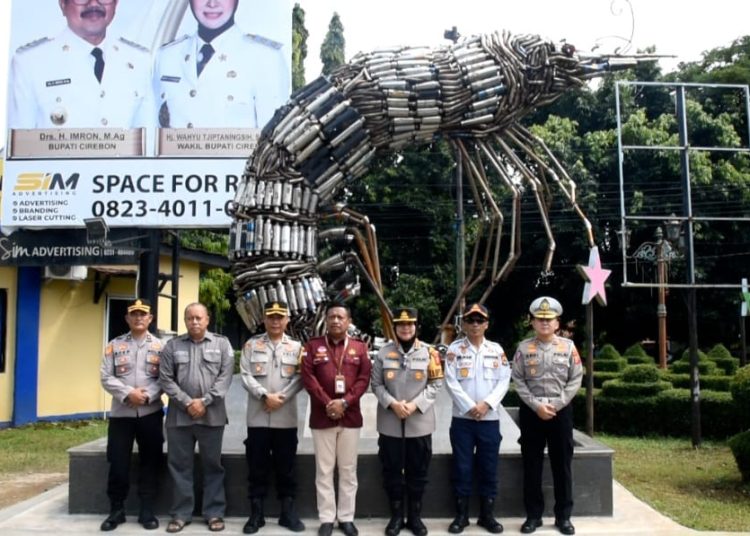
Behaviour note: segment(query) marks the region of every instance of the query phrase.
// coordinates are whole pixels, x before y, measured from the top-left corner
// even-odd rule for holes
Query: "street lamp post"
[[[655,242],[643,242],[632,255],[633,259],[648,261],[656,266],[656,271],[658,291],[657,315],[658,323],[658,350],[659,368],[667,369],[667,318],[666,295],[666,285],[667,281],[666,270],[667,263],[680,257],[679,252],[671,245],[679,239],[679,222],[674,220],[664,222],[667,229],[666,239],[661,227],[657,227],[654,236]]]

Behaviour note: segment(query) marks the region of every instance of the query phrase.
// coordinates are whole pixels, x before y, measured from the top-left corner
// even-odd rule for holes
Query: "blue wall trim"
[[[38,417],[38,422],[56,422],[67,421],[90,420],[104,420],[109,412],[96,412],[94,413],[80,413],[64,415],[58,415]]]
[[[37,414],[40,318],[41,282],[41,267],[19,267],[17,279],[16,346],[14,385],[13,418],[13,427],[37,421]]]

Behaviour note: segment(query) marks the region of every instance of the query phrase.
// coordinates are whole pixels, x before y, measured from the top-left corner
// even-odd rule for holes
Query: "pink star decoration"
[[[612,270],[602,269],[598,248],[595,246],[590,249],[589,261],[587,266],[577,265],[577,269],[579,273],[586,281],[583,292],[582,303],[586,304],[590,303],[593,298],[596,298],[598,303],[603,306],[607,306],[605,287],[604,285]]]

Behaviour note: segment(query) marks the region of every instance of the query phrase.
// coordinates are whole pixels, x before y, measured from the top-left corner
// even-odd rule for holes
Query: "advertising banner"
[[[224,207],[232,200],[248,157],[252,154],[261,128],[288,98],[291,86],[291,0],[73,0],[13,1],[8,98],[8,132],[0,225],[4,234],[20,229],[82,228],[84,218],[101,217],[111,227],[224,227],[231,223]]]

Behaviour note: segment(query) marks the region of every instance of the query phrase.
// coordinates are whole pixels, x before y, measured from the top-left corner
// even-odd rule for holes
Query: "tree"
[[[328,31],[321,46],[320,57],[322,64],[322,73],[326,75],[331,73],[334,69],[345,63],[345,47],[344,28],[338,13],[334,12],[329,25]]]
[[[292,45],[292,90],[295,91],[305,85],[305,73],[304,62],[307,56],[307,39],[309,34],[305,26],[305,11],[300,7],[299,3],[295,3],[293,10]]]

